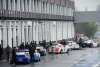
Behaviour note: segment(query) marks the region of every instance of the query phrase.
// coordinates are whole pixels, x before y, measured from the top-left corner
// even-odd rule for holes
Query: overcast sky
[[[97,7],[98,4],[100,4],[100,0],[75,0],[75,7],[79,8],[78,9],[78,10],[84,11],[87,6],[88,10],[89,11],[95,11]]]

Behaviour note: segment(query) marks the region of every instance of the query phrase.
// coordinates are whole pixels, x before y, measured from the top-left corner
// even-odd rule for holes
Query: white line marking
[[[74,63],[66,67],[70,67],[75,64],[89,56],[93,54],[99,52],[97,51],[96,51],[92,53],[87,55],[88,56],[86,56],[82,58],[78,61],[77,61]]]
[[[98,67],[100,63],[100,60],[96,65],[92,66],[94,67]]]

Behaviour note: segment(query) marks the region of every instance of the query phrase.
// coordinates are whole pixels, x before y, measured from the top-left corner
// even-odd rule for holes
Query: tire
[[[66,53],[69,53],[69,49],[68,49]]]
[[[52,54],[52,52],[49,52],[49,54]]]
[[[96,46],[99,47],[99,44]]]
[[[60,51],[60,54],[62,54],[62,48]]]
[[[40,57],[39,60],[40,62]]]
[[[93,44],[90,44],[90,48],[94,47],[93,46]]]

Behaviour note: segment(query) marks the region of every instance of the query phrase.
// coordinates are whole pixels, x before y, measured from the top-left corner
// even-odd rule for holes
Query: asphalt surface
[[[99,48],[95,47],[97,48],[86,48],[79,50],[73,50],[68,53],[58,54],[48,54],[45,56],[41,56],[41,61],[40,62],[36,62],[28,64],[20,64],[14,66],[16,67],[96,67],[96,64],[97,66],[100,65],[96,63],[99,63],[100,61],[99,57],[100,59],[99,55],[100,57],[100,46]],[[8,63],[10,62],[0,62],[0,67],[14,67]]]

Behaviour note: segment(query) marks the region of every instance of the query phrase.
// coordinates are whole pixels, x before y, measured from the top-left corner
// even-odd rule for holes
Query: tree
[[[97,31],[98,30],[98,26],[95,22],[92,22],[88,23],[82,23],[76,24],[75,29],[76,29],[76,33],[81,33],[89,37],[94,37],[94,35]]]
[[[100,31],[100,22],[97,22],[98,26],[98,31]],[[100,5],[97,6],[97,11],[100,11]]]
[[[87,30],[86,28],[84,34],[89,37],[94,37],[94,35],[97,31],[98,29],[98,25],[96,23],[92,22],[88,23],[87,27],[88,25]]]

